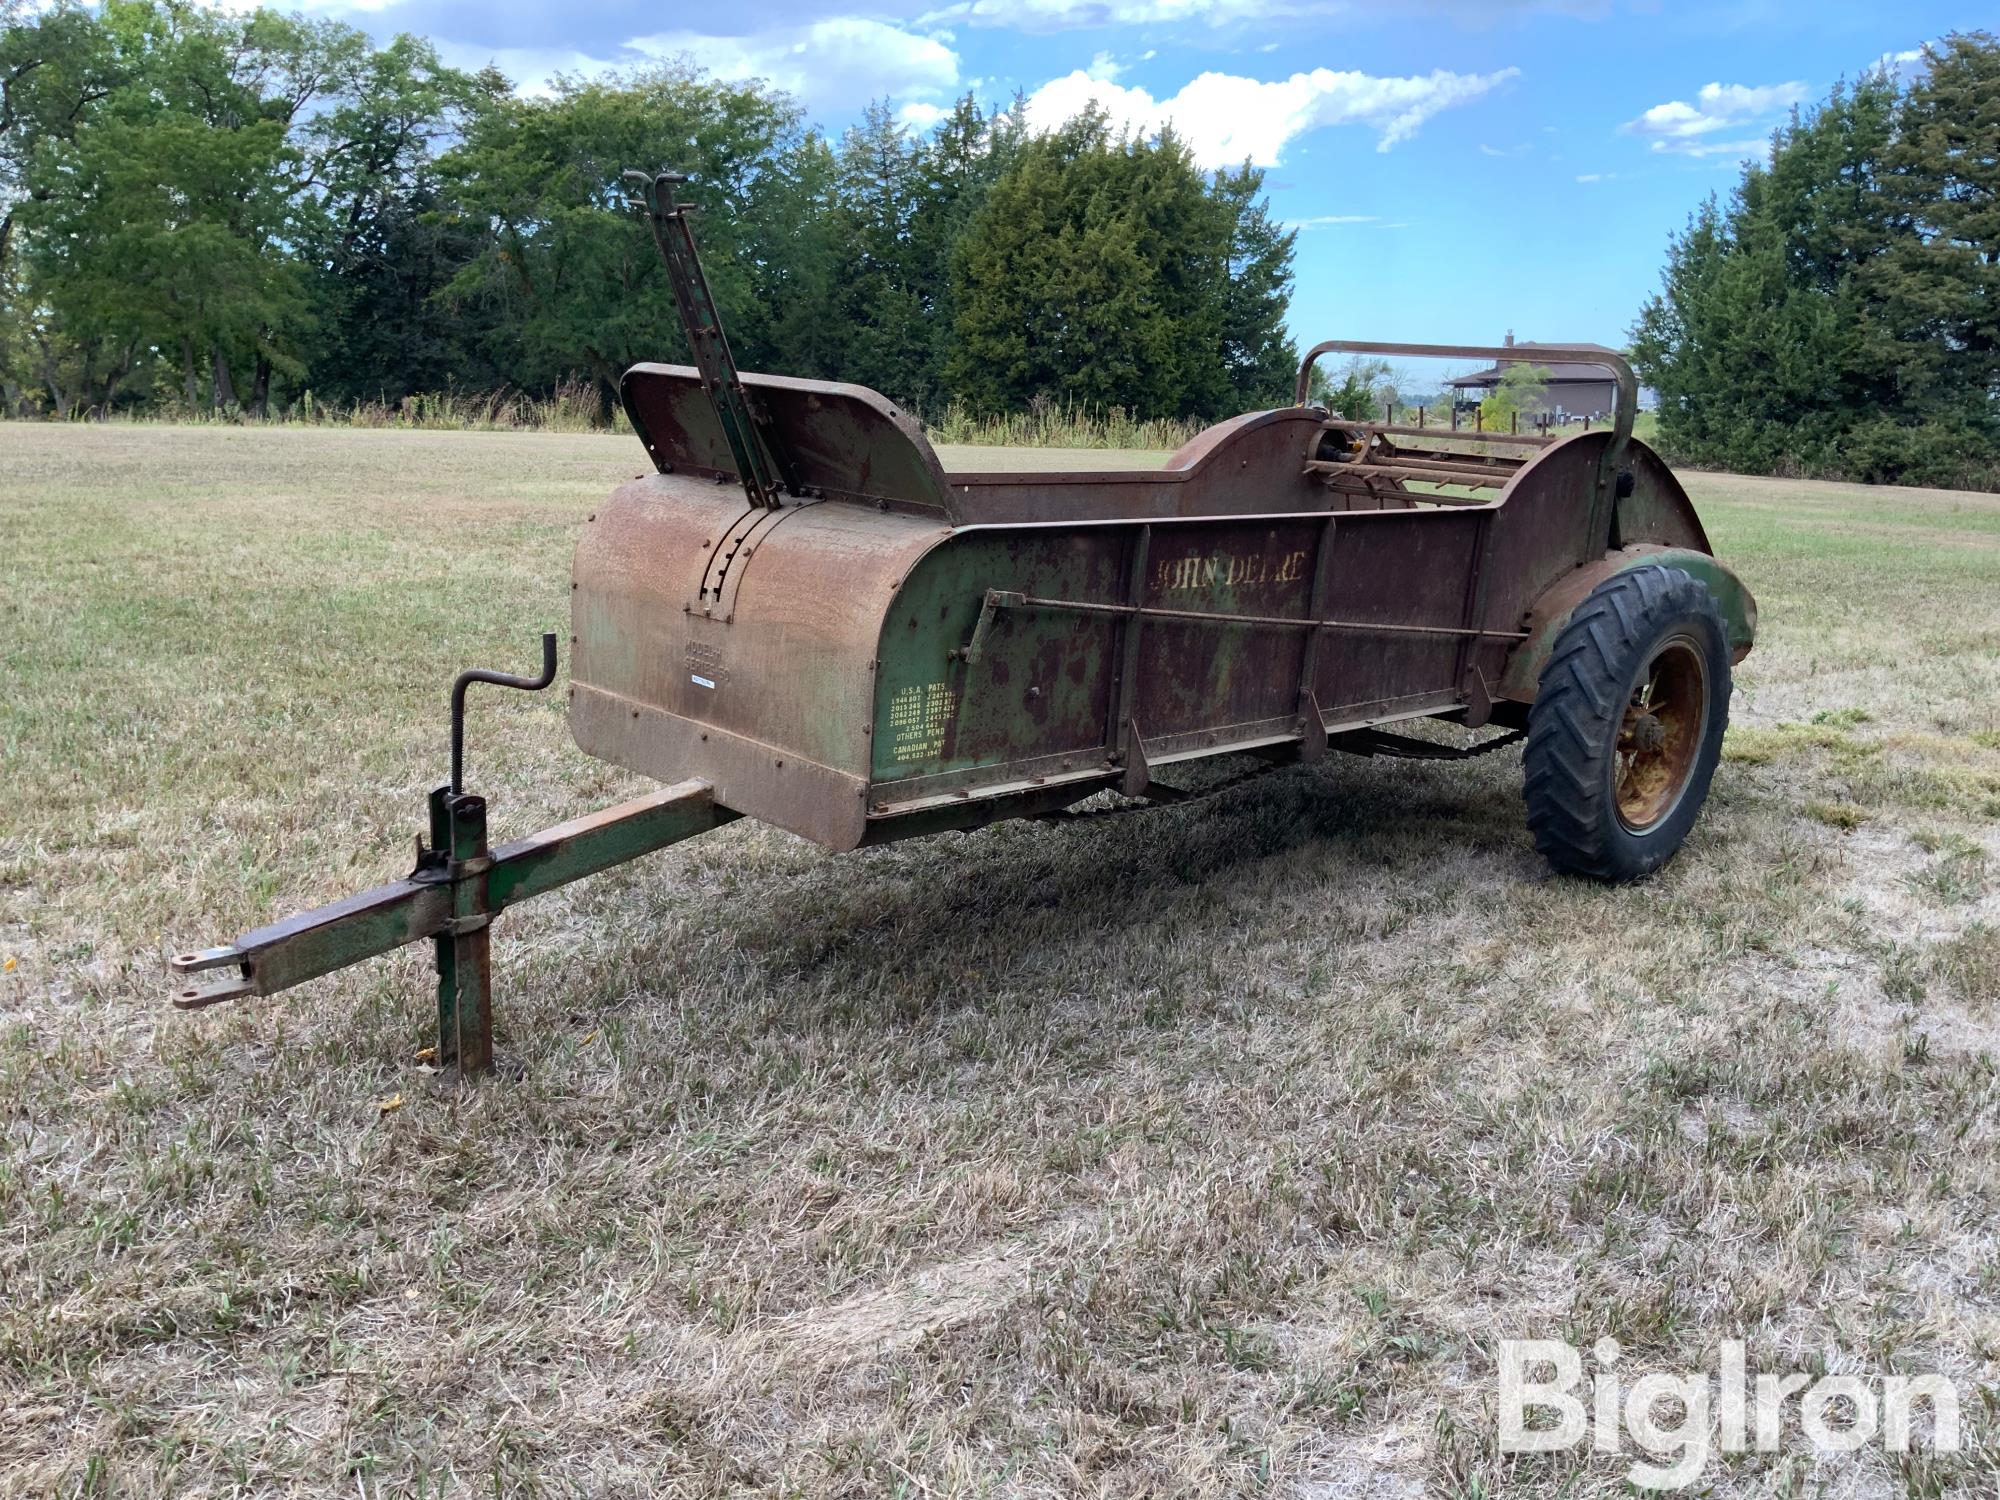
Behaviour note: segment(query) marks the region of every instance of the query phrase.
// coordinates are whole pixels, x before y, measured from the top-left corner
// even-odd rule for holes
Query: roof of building
[[[1593,350],[1620,356],[1620,351],[1595,343],[1552,344],[1523,341],[1508,346],[1525,354],[1522,362],[1535,363],[1550,371],[1547,383],[1584,382],[1598,383],[1613,379],[1613,372],[1606,367],[1578,362],[1547,363],[1531,359],[1533,351],[1553,348]],[[1495,385],[1500,378],[1501,365],[1497,364],[1480,371],[1453,379],[1447,383],[1453,387]]]

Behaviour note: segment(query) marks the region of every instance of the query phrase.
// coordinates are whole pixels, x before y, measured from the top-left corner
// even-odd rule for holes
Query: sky
[[[1523,340],[1624,343],[1644,299],[1656,289],[1667,241],[1708,193],[1728,194],[1743,159],[1767,154],[1769,133],[1791,108],[1876,65],[1909,68],[1925,40],[1994,22],[1989,6],[1870,0],[925,0],[748,0],[732,5],[613,1],[555,6],[524,0],[324,0],[313,6],[385,37],[404,30],[430,36],[452,64],[494,63],[530,93],[557,71],[591,73],[685,53],[722,78],[763,77],[797,95],[816,124],[836,134],[880,98],[919,128],[965,91],[994,104],[1025,95],[1033,123],[1055,125],[1091,99],[1142,130],[1170,120],[1205,165],[1257,162],[1275,215],[1298,229],[1290,326],[1302,345],[1329,338],[1494,344],[1510,331]]]

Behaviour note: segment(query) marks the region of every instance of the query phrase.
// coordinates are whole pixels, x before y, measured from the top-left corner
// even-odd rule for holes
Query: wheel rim
[[[1680,804],[1695,769],[1706,732],[1708,712],[1708,673],[1705,653],[1691,636],[1674,635],[1657,647],[1634,679],[1620,727],[1612,772],[1615,805],[1620,823],[1630,832],[1642,836],[1660,827]]]

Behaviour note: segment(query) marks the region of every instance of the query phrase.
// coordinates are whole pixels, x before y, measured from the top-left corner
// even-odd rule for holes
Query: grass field
[[[1494,1435],[1494,1349],[1503,1337],[1618,1338],[1622,1373],[1713,1366],[1718,1339],[1746,1337],[1753,1370],[1946,1371],[1968,1392],[1964,1455],[1814,1459],[1802,1449],[1713,1463],[1723,1494],[1993,1494],[1999,1337],[2000,497],[1691,476],[1711,533],[1761,598],[1763,637],[1740,671],[1730,744],[1704,823],[1660,877],[1617,891],[1545,876],[1522,826],[1517,757],[1433,768],[1336,757],[1196,806],[1070,827],[1014,824],[839,857],[746,822],[509,913],[495,941],[502,1044],[520,1076],[462,1092],[423,1070],[427,959],[415,949],[271,1000],[187,1016],[168,1010],[164,956],[404,872],[425,791],[445,769],[445,687],[462,665],[531,666],[538,632],[566,620],[567,558],[582,517],[642,460],[632,440],[559,435],[0,425],[0,954],[0,1494],[1275,1494],[1304,1497],[1622,1493],[1629,1454],[1500,1455]],[[468,769],[509,837],[642,789],[573,749],[556,693],[476,701]]]

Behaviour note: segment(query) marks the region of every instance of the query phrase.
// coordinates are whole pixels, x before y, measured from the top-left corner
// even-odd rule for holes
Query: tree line
[[[1674,457],[1744,472],[1839,476],[1862,480],[2000,488],[2000,43],[1984,32],[1934,42],[1907,82],[1882,69],[1842,87],[1776,133],[1769,163],[1750,163],[1726,205],[1711,197],[1670,245],[1662,290],[1645,305],[1633,334],[1636,365],[1658,394],[1660,442]]]
[[[922,411],[958,402],[979,413],[1016,409],[1039,397],[1148,417],[1214,417],[1283,399],[1297,357],[1284,329],[1294,236],[1270,217],[1256,168],[1204,173],[1172,133],[1137,140],[1090,113],[1049,134],[1028,131],[1020,104],[992,111],[965,97],[928,132],[910,132],[882,105],[835,139],[809,124],[796,100],[760,82],[720,82],[687,60],[605,77],[558,79],[547,97],[521,98],[499,72],[450,69],[421,37],[378,44],[348,25],[268,10],[234,14],[177,0],[106,0],[100,5],[0,0],[0,392],[9,415],[186,409],[268,413],[311,393],[317,402],[389,401],[452,387],[546,392],[588,381],[607,414],[630,362],[688,357],[663,270],[619,179],[628,167],[684,170],[710,282],[743,367],[862,382]]]

